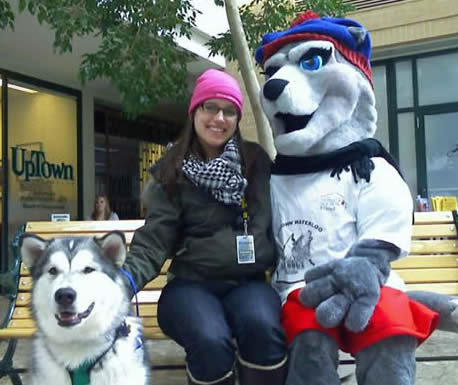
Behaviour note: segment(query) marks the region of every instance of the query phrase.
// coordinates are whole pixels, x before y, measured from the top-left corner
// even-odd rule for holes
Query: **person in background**
[[[166,259],[172,256],[170,271],[172,277],[163,289],[158,305],[158,321],[162,331],[185,349],[188,384],[231,385],[235,382],[234,370],[236,366],[240,385],[282,385],[284,381],[286,358],[285,336],[280,323],[280,297],[266,281],[265,272],[275,266],[275,259],[271,231],[271,212],[269,182],[270,158],[258,144],[242,140],[239,124],[242,114],[243,95],[236,80],[224,72],[211,69],[206,71],[198,78],[188,109],[189,121],[177,143],[166,152],[152,171],[153,175],[144,195],[147,211],[145,224],[135,232],[124,267],[132,277],[138,290],[158,275]]]
[[[111,211],[109,203],[107,196],[103,195],[98,195],[95,199],[94,205],[94,209],[88,220],[119,220],[118,216],[115,212]]]

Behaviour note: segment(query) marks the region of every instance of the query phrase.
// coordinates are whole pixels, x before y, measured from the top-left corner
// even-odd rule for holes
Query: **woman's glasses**
[[[229,120],[234,119],[238,116],[237,109],[233,106],[228,106],[223,108],[218,106],[217,104],[211,102],[207,102],[202,104],[202,107],[204,111],[208,114],[212,116],[216,116],[221,110],[223,113],[224,118]]]

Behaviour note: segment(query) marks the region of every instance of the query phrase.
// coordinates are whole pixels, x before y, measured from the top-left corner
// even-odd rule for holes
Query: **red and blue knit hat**
[[[263,65],[266,60],[273,55],[281,48],[287,44],[300,41],[321,40],[330,41],[343,56],[350,62],[361,70],[372,84],[372,75],[370,63],[371,47],[371,40],[368,32],[364,30],[363,26],[354,20],[343,18],[322,17],[311,11],[307,11],[299,16],[291,25],[291,27],[283,31],[270,33],[263,35],[262,44],[256,49],[255,58],[258,63]],[[356,31],[365,31],[366,33],[357,37]]]

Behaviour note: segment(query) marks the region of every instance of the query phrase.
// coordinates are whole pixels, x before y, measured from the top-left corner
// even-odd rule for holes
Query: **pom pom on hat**
[[[222,71],[214,69],[209,69],[204,72],[198,77],[191,99],[188,110],[188,114],[191,115],[198,106],[208,99],[215,99],[215,98],[228,100],[236,106],[239,116],[242,117],[243,99],[243,95],[237,80],[230,75]]]
[[[290,43],[303,41],[324,40],[332,42],[336,48],[347,60],[360,69],[372,85],[372,74],[370,64],[371,46],[371,42],[369,34],[362,25],[353,20],[345,18],[340,18],[322,17],[311,11],[307,11],[299,16],[292,24],[290,28],[280,32],[267,33],[263,37],[262,43],[256,50],[255,58],[258,63],[263,65],[266,60],[273,55],[281,48]]]

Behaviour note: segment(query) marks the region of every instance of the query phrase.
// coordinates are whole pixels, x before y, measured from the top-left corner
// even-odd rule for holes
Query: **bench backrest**
[[[418,212],[414,214],[414,223],[412,235],[412,242],[409,256],[393,263],[392,267],[399,273],[406,283],[408,290],[421,290],[432,291],[444,294],[458,295],[458,250],[457,231],[452,212],[448,211],[446,212]]]
[[[424,213],[415,213],[415,221],[413,229],[411,252],[409,256],[392,264],[393,268],[399,273],[406,283],[408,290],[424,290],[447,294],[458,295],[458,248],[457,233],[451,212],[426,212]],[[118,221],[83,221],[61,222],[28,222],[25,231],[32,232],[41,237],[47,239],[60,236],[72,235],[89,236],[100,236],[112,230],[119,230],[125,233],[128,246],[131,243],[135,230],[144,224],[144,220],[122,220]],[[140,313],[144,320],[145,337],[155,339],[167,338],[161,331],[157,323],[157,303],[161,290],[166,283],[166,275],[170,262],[166,262],[159,277],[147,284],[145,288],[138,294]],[[28,305],[31,297],[32,280],[28,271],[22,264],[19,283],[19,291],[13,316],[8,328],[20,328],[23,337],[31,336],[35,330]]]

